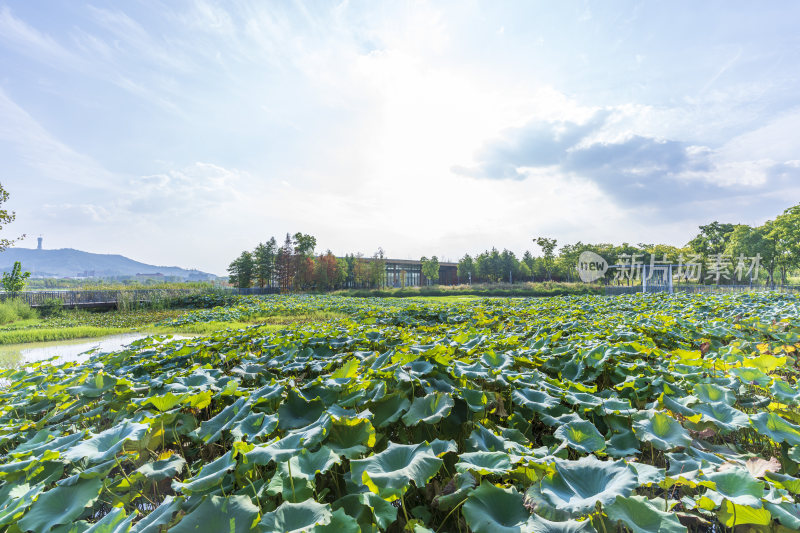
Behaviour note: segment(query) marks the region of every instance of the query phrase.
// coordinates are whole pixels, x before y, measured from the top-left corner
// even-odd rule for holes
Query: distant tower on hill
[[[38,243],[37,248],[37,250],[42,250],[42,245],[43,237],[41,236],[40,235],[37,239]]]

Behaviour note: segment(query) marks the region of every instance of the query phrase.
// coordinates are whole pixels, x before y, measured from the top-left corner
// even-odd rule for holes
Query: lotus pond
[[[0,530],[46,532],[327,532],[388,531],[559,532],[800,531],[800,397],[797,350],[800,345],[800,297],[769,293],[731,295],[580,297],[435,302],[314,296],[243,297],[230,305],[189,312],[162,325],[242,320],[253,315],[328,312],[345,318],[223,331],[192,339],[144,338],[125,349],[59,365],[41,361],[0,373],[6,384],[0,391]]]

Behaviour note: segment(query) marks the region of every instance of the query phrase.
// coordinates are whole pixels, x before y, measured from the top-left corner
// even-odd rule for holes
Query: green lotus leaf
[[[394,392],[383,397],[380,401],[370,404],[370,411],[374,414],[372,422],[375,427],[380,429],[399,420],[403,413],[407,411],[411,404],[411,401],[406,396],[399,392]]]
[[[560,400],[549,395],[545,391],[530,389],[515,389],[512,393],[512,401],[516,404],[521,405],[535,412],[542,412],[559,405]]]
[[[513,533],[528,532],[532,530],[530,523],[531,515],[524,507],[522,495],[513,487],[502,489],[484,480],[479,487],[471,492],[462,506],[461,511],[468,526],[476,533]]]
[[[636,455],[640,453],[640,442],[631,430],[628,430],[614,435],[606,442],[606,453],[611,456],[619,458]]]
[[[452,452],[457,454],[458,448],[456,444],[453,440],[447,440],[435,439],[429,443],[431,451],[436,457],[442,457],[446,454]]]
[[[614,414],[623,415],[630,415],[635,413],[638,411],[631,404],[630,400],[623,398],[611,398],[602,400],[601,409],[603,414],[610,415]]]
[[[278,409],[279,429],[296,429],[305,427],[317,421],[323,413],[325,409],[325,404],[318,398],[308,401],[295,389],[291,389]]]
[[[316,421],[304,427],[287,432],[286,437],[294,436],[296,435],[300,437],[300,442],[306,447],[313,447],[322,442],[330,433],[333,423],[332,418],[328,413],[323,413]]]
[[[48,440],[46,436],[53,435],[45,430],[41,430],[30,440],[22,444],[10,452],[9,455],[25,454],[29,454],[35,457],[40,457],[47,451],[63,451],[68,449],[76,442],[81,441],[86,434],[86,430],[69,435]]]
[[[361,533],[362,529],[356,519],[346,514],[343,509],[336,509],[331,516],[331,521],[326,525],[318,526],[313,530],[317,533]]]
[[[659,411],[654,411],[651,416],[643,420],[638,421],[633,423],[633,429],[636,436],[640,441],[651,443],[654,447],[660,450],[667,451],[677,447],[686,447],[691,443],[691,439],[686,431],[677,420],[664,413]]]
[[[789,502],[785,502],[778,504],[768,502],[764,503],[764,508],[770,513],[772,518],[777,519],[784,527],[796,530],[800,530],[800,504]]]
[[[354,480],[359,480],[384,499],[393,500],[401,496],[408,488],[409,481],[414,481],[417,487],[422,488],[439,470],[443,464],[443,460],[435,456],[429,444],[405,445],[396,444],[392,442],[384,451],[361,460],[352,460],[350,464],[351,475]]]
[[[331,523],[333,516],[330,505],[324,505],[310,499],[300,503],[285,502],[274,511],[265,513],[260,523],[262,533],[287,533],[318,532],[320,526],[325,526]]]
[[[118,507],[113,509],[100,520],[91,525],[82,533],[128,533],[131,527],[132,521],[137,515],[135,512],[130,515],[126,515],[124,509]]]
[[[456,470],[462,473],[470,471],[474,471],[481,475],[494,474],[504,474],[511,470],[511,464],[508,454],[504,452],[497,452],[477,451],[479,452],[464,453],[459,456],[459,460],[455,465]]]
[[[734,395],[730,390],[714,384],[708,383],[703,383],[699,384],[696,384],[693,389],[694,395],[702,401],[708,403],[722,402],[732,406],[735,403],[736,399]]]
[[[303,435],[299,434],[294,434],[281,439],[277,438],[263,445],[258,445],[250,451],[245,454],[246,461],[260,465],[265,465],[273,461],[278,463],[286,461],[305,448],[303,444]]]
[[[441,493],[435,497],[432,503],[433,507],[445,512],[449,511],[462,502],[476,485],[476,480],[468,471],[462,473],[458,473],[446,484]]]
[[[595,426],[590,421],[582,421],[580,422],[570,422],[559,427],[554,434],[555,438],[565,443],[570,447],[578,451],[585,453],[591,453],[603,450],[606,446],[605,440]]]
[[[264,490],[268,496],[274,496],[280,495],[284,501],[298,503],[314,497],[315,484],[313,480],[303,476],[289,475],[288,470],[287,463],[282,463],[280,469],[276,471]]]
[[[771,481],[777,486],[785,489],[794,494],[800,494],[800,478],[798,478],[784,474],[767,471],[764,476]]]
[[[749,472],[741,468],[732,468],[721,472],[716,472],[706,475],[704,478],[713,484],[712,488],[720,495],[730,501],[738,505],[746,506],[757,508],[761,508],[761,499],[764,493],[764,483],[756,480],[752,476]],[[722,502],[711,497],[711,499],[718,505]]]
[[[166,394],[162,395],[149,397],[141,404],[143,407],[149,404],[153,405],[157,410],[162,412],[170,410],[182,403],[184,399],[189,395],[187,394],[182,394],[176,395],[171,392],[167,392]]]
[[[0,526],[8,525],[16,521],[22,514],[42,492],[44,488],[44,484],[42,483],[32,487],[27,483],[11,484],[6,483],[0,490]]]
[[[721,523],[727,527],[731,528],[741,525],[757,525],[766,526],[770,524],[772,520],[771,514],[767,509],[761,508],[755,508],[745,505],[739,505],[727,500],[725,500],[718,514],[718,517]]]
[[[751,367],[738,367],[731,370],[730,373],[738,377],[745,384],[755,383],[760,386],[765,387],[770,384],[771,378],[760,369]]]
[[[406,426],[414,426],[421,422],[428,424],[434,424],[450,414],[450,412],[454,405],[454,401],[450,395],[445,393],[432,393],[423,397],[419,397],[414,399],[407,413],[401,417],[403,422]]]
[[[476,428],[471,433],[465,444],[465,448],[468,452],[479,451],[503,451],[520,455],[530,453],[530,450],[522,443],[526,441],[524,436],[519,431],[510,429],[503,429],[503,435],[498,435],[479,424],[475,424]]]
[[[580,516],[593,511],[597,501],[604,505],[614,501],[617,496],[629,496],[638,485],[638,477],[635,470],[623,461],[601,461],[592,455],[573,461],[556,461],[554,465],[555,471],[544,477],[539,484],[532,486],[526,494],[536,511],[557,516],[560,511],[572,516]]]
[[[167,496],[156,509],[145,516],[131,528],[130,533],[161,533],[163,527],[171,522],[174,513],[180,510],[180,499],[176,499],[171,496]]]
[[[224,430],[230,429],[233,425],[246,418],[250,413],[246,398],[242,397],[232,404],[226,407],[215,416],[207,421],[202,422],[199,428],[194,431],[192,435],[200,439],[205,443],[213,443],[220,439]]]
[[[800,391],[795,387],[793,387],[781,379],[775,379],[775,380],[770,389],[773,395],[780,401],[789,405],[797,404],[800,400]]]
[[[98,478],[82,480],[73,486],[58,486],[41,494],[18,523],[19,528],[23,531],[45,532],[57,525],[70,523],[79,517],[87,507],[95,503],[103,487],[103,480]]]
[[[277,428],[278,422],[277,416],[261,413],[250,412],[245,418],[238,420],[228,426],[230,433],[235,439],[240,440],[246,439],[251,442],[255,439],[261,439],[269,436]]]
[[[193,533],[206,532],[245,533],[257,531],[259,509],[251,501],[249,497],[237,495],[227,497],[213,496],[207,497],[194,509],[185,516],[174,526],[168,530],[172,533]]]
[[[338,454],[334,453],[328,446],[322,446],[315,452],[311,452],[306,449],[293,457],[288,461],[280,464],[280,468],[282,473],[288,476],[290,470],[293,478],[301,477],[313,481],[317,473],[323,474],[329,470],[334,464],[340,464],[341,460]]]
[[[644,496],[636,496],[626,497],[618,496],[615,501],[604,507],[604,511],[613,523],[621,522],[634,533],[685,533],[688,529],[682,525],[674,513],[660,511],[650,504]]]
[[[65,451],[63,456],[72,462],[87,457],[90,463],[97,463],[107,461],[121,451],[127,441],[140,441],[149,429],[149,425],[126,421],[92,436],[88,439],[80,442]]]
[[[597,533],[590,520],[578,521],[570,520],[557,522],[548,520],[540,516],[533,514],[529,522],[530,530],[533,533]]]
[[[333,502],[332,507],[335,509],[342,509],[350,516],[354,517],[362,527],[362,531],[369,531],[373,529],[371,525],[375,523],[380,530],[386,530],[397,518],[398,508],[382,498],[378,495],[371,492],[351,494],[342,497]]]
[[[497,353],[491,350],[483,354],[480,359],[481,362],[488,367],[495,370],[501,370],[513,366],[513,360],[506,353]]]
[[[337,453],[351,459],[367,452],[367,448],[371,448],[375,445],[376,439],[376,431],[369,419],[363,418],[334,418],[326,444]]]
[[[749,426],[749,419],[747,415],[725,403],[719,402],[714,403],[705,403],[697,405],[693,408],[696,412],[704,415],[703,420],[712,422],[716,426],[725,433],[728,433]]]
[[[474,412],[479,412],[485,410],[489,401],[487,396],[481,389],[463,388],[458,391],[458,393],[464,400],[466,402],[469,409]]]
[[[184,482],[172,481],[172,490],[186,492],[199,492],[220,485],[224,477],[236,467],[236,461],[233,457],[233,451],[230,451],[212,462],[206,463],[196,475]]]
[[[775,413],[769,412],[762,412],[755,415],[750,416],[751,423],[755,426],[759,433],[770,438],[775,442],[780,443],[785,442],[792,446],[800,445],[800,427],[787,421]]]
[[[155,481],[159,481],[163,479],[174,477],[183,470],[186,464],[185,460],[180,455],[174,454],[170,457],[165,459],[153,461],[139,467],[136,471],[142,474],[149,479]]]

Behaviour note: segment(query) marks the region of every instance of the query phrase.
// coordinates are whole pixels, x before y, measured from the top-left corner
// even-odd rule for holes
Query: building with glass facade
[[[386,259],[386,282],[387,286],[397,288],[409,286],[420,286],[429,284],[426,277],[422,274],[420,260]],[[454,285],[458,283],[457,270],[457,263],[439,262],[439,279],[433,283],[443,285]]]

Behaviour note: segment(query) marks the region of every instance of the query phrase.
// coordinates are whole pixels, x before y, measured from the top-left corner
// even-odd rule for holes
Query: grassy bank
[[[263,325],[276,330],[291,324],[321,322],[346,316],[340,312],[316,311],[266,316],[249,316],[242,320],[221,320],[173,325],[166,322],[183,314],[186,310],[146,311],[112,311],[101,313],[81,311],[68,311],[56,317],[25,319],[0,327],[0,345],[93,338],[123,333],[138,332],[149,334],[207,334],[228,329],[240,329],[255,325]]]
[[[496,284],[480,284],[447,286],[411,287],[392,289],[351,289],[334,292],[338,295],[356,297],[431,297],[454,296],[507,297],[546,297],[591,294],[601,294],[603,289],[601,286],[581,283],[559,283],[553,282],[535,283],[527,282],[515,284],[500,283]]]

